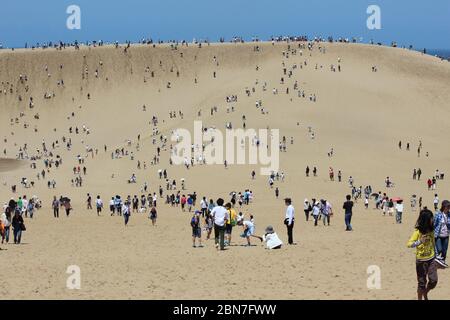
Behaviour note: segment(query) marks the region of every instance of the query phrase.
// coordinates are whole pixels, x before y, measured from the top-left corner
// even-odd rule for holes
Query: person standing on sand
[[[308,199],[305,199],[304,202],[304,211],[306,219],[306,221],[309,221],[309,215],[312,210],[311,204],[309,203]]]
[[[109,202],[110,213],[112,217],[115,213],[115,203],[114,198],[113,196]]]
[[[284,200],[287,207],[286,210],[284,224],[285,224],[287,228],[288,240],[289,245],[291,245],[295,244],[293,240],[293,232],[295,217],[294,219],[295,212],[294,208],[292,204],[292,200],[289,198],[285,198]]]
[[[130,203],[127,201],[126,200],[122,206],[122,213],[124,217],[124,221],[126,227],[129,221],[130,213]]]
[[[102,210],[103,206],[103,202],[99,195],[98,195],[96,199],[96,206],[97,214],[99,217]]]
[[[197,247],[196,244],[196,240],[197,238],[199,243],[198,247],[199,247],[203,247],[201,240],[201,232],[200,217],[201,211],[195,211],[193,216],[192,216],[190,224],[192,228],[192,232],[193,246],[195,248]]]
[[[225,226],[225,246],[229,246],[231,243],[232,228],[235,226],[237,221],[236,220],[237,214],[234,208],[233,209],[231,203],[227,203],[225,206],[226,210],[227,208],[229,218],[226,223]]]
[[[438,194],[435,194],[434,197],[433,204],[434,206],[434,210],[438,210],[439,200]]]
[[[228,213],[224,206],[223,208],[224,200],[220,197],[217,201],[217,206],[213,208],[211,214],[214,220],[215,245],[218,250],[220,244],[220,250],[224,250],[224,241],[225,229],[225,225],[228,219]]]
[[[434,233],[436,248],[437,259],[438,258],[445,262],[449,243],[450,223],[449,215],[450,207],[450,201],[444,200],[442,202],[440,211],[437,211],[434,217]]]
[[[92,198],[90,194],[88,192],[87,196],[87,200],[86,201],[87,205],[87,209],[90,210],[92,209]]]
[[[7,244],[9,241],[10,230],[12,221],[11,210],[12,209],[8,206],[7,205],[2,214],[0,220],[1,220],[4,227],[4,230],[2,234],[2,244],[6,241]]]
[[[156,226],[157,212],[156,208],[153,205],[150,211],[150,215],[149,218],[151,219],[153,227],[154,226]]]
[[[15,244],[19,244],[21,243],[22,231],[25,231],[25,228],[24,221],[21,215],[19,210],[15,209],[15,214],[12,220],[12,224],[14,237],[14,242]]]
[[[351,231],[353,230],[351,225],[352,213],[352,209],[354,204],[352,200],[351,202],[351,195],[347,195],[346,197],[346,201],[344,202],[343,207],[345,215],[345,220],[346,230],[344,231]]]
[[[69,217],[70,212],[72,209],[70,202],[71,201],[64,201],[63,204],[64,208],[65,206],[66,217]]]
[[[402,216],[404,205],[403,207],[403,202],[402,200],[398,200],[395,206],[396,214],[396,222],[399,224],[403,223],[402,222]]]
[[[53,199],[52,206],[53,210],[54,218],[59,218],[59,211],[60,203],[56,196],[55,195]]]
[[[416,248],[416,270],[418,282],[418,288],[417,290],[418,300],[428,300],[428,293],[437,286],[438,276],[437,272],[438,262],[435,258],[435,246],[433,220],[433,213],[425,208],[421,211],[416,223],[415,230],[407,243],[407,248]]]

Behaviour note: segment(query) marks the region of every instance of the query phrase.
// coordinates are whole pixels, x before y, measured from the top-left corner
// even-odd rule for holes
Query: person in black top
[[[20,244],[21,240],[22,231],[25,230],[24,221],[21,215],[20,216],[20,212],[17,208],[15,211],[15,214],[12,220],[12,224],[14,237],[14,243],[16,244]]]
[[[345,217],[346,231],[352,231],[351,221],[352,215],[353,201],[351,201],[351,197],[352,196],[348,195],[346,197],[346,202],[344,202],[343,207],[343,208],[345,211]]]

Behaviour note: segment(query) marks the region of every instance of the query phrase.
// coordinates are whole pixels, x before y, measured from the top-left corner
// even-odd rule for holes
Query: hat
[[[309,202],[307,198],[306,197],[304,201],[305,203]]]
[[[450,206],[450,201],[448,200],[444,200],[443,202],[442,200],[442,205],[440,205],[444,208]]]
[[[269,225],[269,226],[266,227],[265,232],[266,233],[273,233],[274,231],[273,227]]]

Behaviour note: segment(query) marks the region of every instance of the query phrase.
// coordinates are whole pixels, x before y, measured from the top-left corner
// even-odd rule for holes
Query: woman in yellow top
[[[420,213],[419,217],[416,223],[415,230],[408,242],[407,246],[410,248],[416,248],[416,269],[418,284],[418,300],[428,300],[428,292],[436,287],[438,280],[437,269],[437,265],[435,261],[435,246],[433,220],[433,213],[425,207]]]

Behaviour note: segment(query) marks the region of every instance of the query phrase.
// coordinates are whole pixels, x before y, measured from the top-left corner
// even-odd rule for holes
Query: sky
[[[247,39],[257,35],[260,39],[267,39],[273,35],[295,35],[347,37],[356,37],[364,42],[374,41],[388,44],[392,41],[397,41],[400,46],[412,45],[416,48],[441,49],[450,49],[450,0],[261,0],[89,0],[1,0],[0,13],[0,42],[5,47],[20,47],[44,42],[61,40],[65,42],[95,40],[123,42],[129,40],[133,42],[150,37],[154,40],[187,40],[207,38],[211,41],[216,41],[221,37],[228,39],[234,36],[241,36]],[[79,5],[81,12],[81,30],[69,30],[65,24],[69,16],[66,12],[68,5]],[[381,30],[368,30],[366,22],[369,16],[367,9],[369,5],[378,5],[381,13]]]

